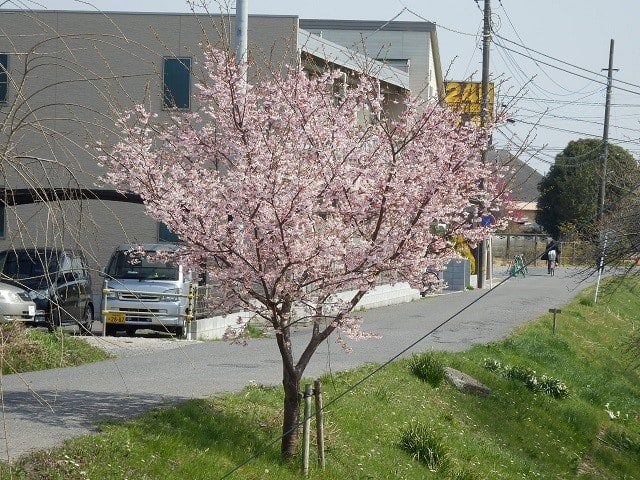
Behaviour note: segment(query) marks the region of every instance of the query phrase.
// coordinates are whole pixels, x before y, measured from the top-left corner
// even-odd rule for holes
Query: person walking
[[[554,249],[550,249],[547,253],[548,274],[552,276],[556,275],[555,274],[555,270],[557,258],[557,251]]]
[[[553,271],[555,268],[559,262],[560,255],[561,251],[559,242],[556,242],[553,238],[547,245],[544,253],[542,259],[547,261],[548,274],[552,274],[552,261],[553,263]]]

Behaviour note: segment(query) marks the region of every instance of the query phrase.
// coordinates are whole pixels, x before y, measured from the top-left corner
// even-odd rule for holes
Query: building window
[[[158,236],[159,242],[175,243],[179,242],[178,236],[169,229],[164,223],[160,222],[158,228]]]
[[[8,54],[0,54],[0,102],[7,102],[8,82]]]
[[[190,108],[190,82],[191,62],[191,58],[164,58],[163,85],[163,108],[170,108],[186,109]]]

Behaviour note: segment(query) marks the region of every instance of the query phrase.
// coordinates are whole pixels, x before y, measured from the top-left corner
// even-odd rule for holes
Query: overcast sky
[[[610,141],[630,151],[638,158],[640,153],[640,68],[637,41],[640,17],[640,2],[636,0],[610,0],[606,2],[591,0],[491,0],[493,30],[497,33],[491,48],[491,76],[504,81],[502,91],[514,96],[521,91],[523,98],[510,110],[515,123],[504,126],[494,136],[494,144],[515,149],[529,137],[531,148],[520,157],[525,161],[532,155],[531,165],[544,173],[557,154],[571,140],[588,137],[602,138],[606,84],[606,73],[611,39],[615,40],[614,59],[614,77],[611,112]],[[481,37],[483,0],[325,0],[317,1],[295,0],[248,0],[249,14],[297,15],[303,18],[427,21],[436,22],[443,69],[447,80],[481,79]],[[184,0],[20,0],[0,2],[3,8],[71,10],[186,12],[190,8]],[[210,2],[210,12],[221,11],[218,2]],[[234,1],[224,2],[234,6]]]

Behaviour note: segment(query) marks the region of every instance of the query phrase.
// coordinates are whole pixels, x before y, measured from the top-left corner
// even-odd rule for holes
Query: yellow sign
[[[464,120],[470,120],[480,124],[481,120],[482,100],[482,84],[479,82],[445,82],[445,101],[450,108],[455,111],[460,112]],[[489,83],[487,113],[486,122],[493,122],[494,100],[494,87],[493,83]]]

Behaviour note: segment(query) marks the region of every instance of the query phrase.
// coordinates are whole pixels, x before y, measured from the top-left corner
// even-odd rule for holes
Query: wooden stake
[[[310,441],[311,406],[312,388],[312,384],[306,384],[304,394],[304,412],[303,435],[303,472],[305,477],[307,477],[309,473],[309,463]]]
[[[317,379],[314,383],[315,409],[316,423],[317,446],[318,452],[318,463],[323,470],[325,467],[324,434],[323,415],[323,404],[321,388],[321,381]]]
[[[553,328],[552,330],[554,335],[555,335],[556,329],[556,314],[557,314],[561,313],[561,309],[552,308],[548,310],[550,311],[548,312],[553,313]]]

